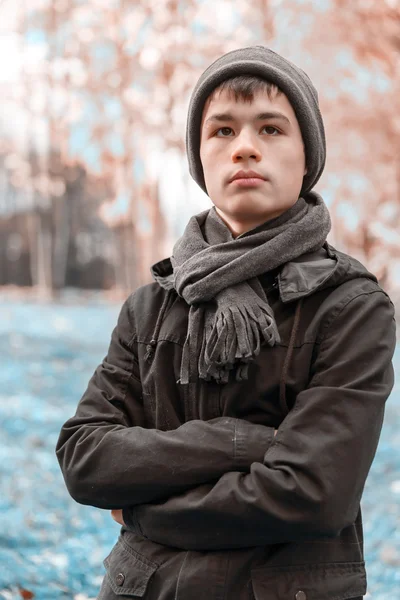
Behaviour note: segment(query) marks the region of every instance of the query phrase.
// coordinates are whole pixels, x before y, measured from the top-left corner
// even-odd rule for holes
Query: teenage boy
[[[151,267],[155,282],[137,289],[124,303],[106,357],[93,375],[74,415],[62,427],[56,451],[68,490],[76,502],[112,510],[112,517],[122,525],[119,539],[104,563],[107,572],[98,598],[141,597],[151,600],[360,599],[367,592],[360,499],[378,444],[386,402],[394,383],[392,360],[395,344],[394,306],[373,275],[355,259],[333,248],[326,240],[331,224],[328,210],[321,196],[312,190],[325,165],[325,134],[316,91],[306,73],[268,48],[256,46],[229,52],[210,65],[196,83],[189,106],[186,137],[190,174],[212,200],[213,207],[191,218],[171,257]]]

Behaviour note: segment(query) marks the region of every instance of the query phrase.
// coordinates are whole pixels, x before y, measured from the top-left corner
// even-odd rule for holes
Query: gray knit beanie
[[[294,110],[300,127],[305,148],[306,162],[308,171],[303,180],[301,195],[311,190],[321,176],[324,168],[326,156],[326,147],[324,127],[318,104],[318,94],[309,77],[305,72],[286,59],[266,47],[258,45],[239,49],[229,52],[215,60],[201,75],[192,93],[189,105],[186,132],[186,149],[188,158],[190,175],[207,194],[200,154],[201,125],[202,113],[206,100],[213,90],[226,80],[236,76],[246,74],[259,76],[274,84],[286,95]]]

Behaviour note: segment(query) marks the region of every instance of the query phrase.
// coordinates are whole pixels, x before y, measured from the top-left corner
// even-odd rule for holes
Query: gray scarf
[[[331,227],[329,212],[321,196],[313,191],[302,197],[289,209],[279,216],[235,238],[218,214],[214,207],[191,218],[181,238],[176,242],[171,259],[174,275],[174,286],[177,293],[190,305],[187,336],[183,350],[180,379],[181,385],[195,381],[197,377],[208,381],[212,379],[220,383],[227,383],[230,371],[236,367],[236,381],[248,379],[248,366],[259,353],[263,342],[273,347],[280,339],[273,313],[261,284],[257,277],[305,253],[319,249],[325,241]]]

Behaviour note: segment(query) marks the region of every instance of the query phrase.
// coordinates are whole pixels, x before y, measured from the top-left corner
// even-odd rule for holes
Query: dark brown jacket
[[[386,402],[394,383],[392,360],[395,344],[394,306],[377,281],[358,261],[326,244],[318,252],[307,254],[260,278],[273,308],[282,341],[276,347],[264,347],[249,371],[249,381],[224,384],[201,381],[184,386],[179,383],[180,361],[187,330],[188,306],[169,286],[170,260],[161,261],[153,269],[156,281],[137,290],[124,303],[105,359],[95,371],[73,417],[62,426],[56,451],[68,490],[77,502],[105,509],[122,508],[125,522],[116,545],[104,562],[107,572],[99,598],[106,600],[127,597],[155,600],[342,600],[361,597],[367,592],[360,499],[380,436]]]

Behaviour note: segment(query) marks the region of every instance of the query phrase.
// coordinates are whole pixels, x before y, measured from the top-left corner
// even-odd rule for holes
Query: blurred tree
[[[399,159],[400,151],[400,0],[363,1],[357,0],[349,5],[341,0],[334,0],[335,10],[334,14],[338,29],[342,34],[341,42],[350,41],[357,60],[363,66],[381,69],[391,85],[379,90],[371,98],[373,107],[365,119],[358,121],[360,132],[372,127],[381,143],[370,147],[369,157],[374,186],[376,190],[376,201],[361,228],[361,243],[368,262],[377,273],[383,283],[389,284],[390,277],[389,266],[393,270],[400,267],[400,164]],[[383,169],[376,169],[378,164],[385,165]],[[386,176],[391,183],[385,182]]]
[[[139,4],[121,0],[34,0],[28,4],[26,0],[20,4],[20,32],[25,54],[33,39],[40,38],[45,52],[42,60],[34,64],[28,60],[23,72],[23,92],[17,100],[27,119],[24,159],[30,170],[22,185],[30,199],[30,239],[32,281],[44,292],[54,291],[66,284],[69,250],[72,244],[71,213],[74,200],[66,191],[66,183],[60,173],[77,160],[82,161],[90,177],[97,177],[107,195],[106,202],[100,202],[96,212],[113,231],[117,251],[109,254],[114,264],[116,286],[127,291],[150,280],[149,264],[164,255],[167,239],[166,225],[160,205],[158,174],[165,152],[175,147],[184,158],[186,109],[191,89],[203,68],[222,53],[270,36],[272,29],[267,0],[258,0],[252,4],[222,1],[217,5],[209,0],[147,0]],[[29,156],[33,148],[39,159],[32,165]]]
[[[330,0],[328,9],[322,13],[306,39],[305,51],[313,52],[317,59],[316,63],[329,65],[329,69],[319,71],[319,87],[328,136],[327,177],[323,180],[335,195],[330,207],[333,219],[335,240],[349,252],[364,262],[378,277],[384,286],[396,285],[400,269],[400,164],[398,159],[400,152],[400,0],[356,0],[350,3],[343,0]]]

